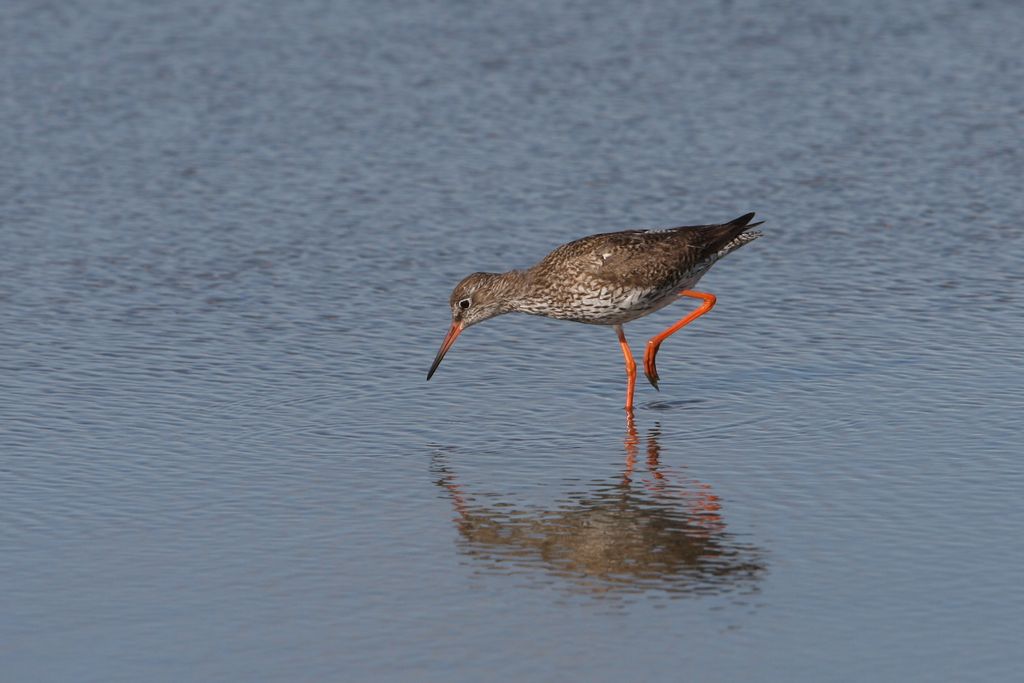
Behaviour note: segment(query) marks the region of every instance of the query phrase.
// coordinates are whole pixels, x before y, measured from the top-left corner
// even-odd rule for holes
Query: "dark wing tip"
[[[717,253],[719,249],[731,243],[749,230],[763,223],[763,221],[751,223],[751,219],[756,215],[753,211],[739,217],[727,223],[706,227],[702,237],[703,246],[712,253]]]
[[[749,229],[763,224],[766,221],[761,221],[750,223],[750,221],[755,217],[755,212],[750,212],[731,221],[725,225],[730,228],[737,228],[742,227],[745,229]]]

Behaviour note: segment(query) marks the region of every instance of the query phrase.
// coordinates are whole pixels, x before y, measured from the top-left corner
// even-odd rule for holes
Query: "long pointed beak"
[[[446,336],[427,374],[427,380],[429,381],[435,372],[447,352],[463,329],[462,325],[457,322],[453,322],[451,327]]]

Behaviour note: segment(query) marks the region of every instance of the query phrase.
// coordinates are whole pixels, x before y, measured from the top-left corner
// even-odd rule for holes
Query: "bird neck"
[[[526,271],[514,270],[503,273],[496,274],[490,288],[492,295],[502,303],[503,312],[515,312],[519,310],[524,299],[528,298],[530,286]]]
[[[546,315],[550,307],[550,294],[531,270],[517,270],[499,274],[497,288],[500,297],[502,313],[518,312],[534,315]]]

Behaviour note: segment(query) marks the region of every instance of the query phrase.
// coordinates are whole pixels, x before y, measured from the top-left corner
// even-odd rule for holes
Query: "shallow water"
[[[1018,643],[1024,609],[1022,295],[1024,58],[1011,39],[1024,27],[1024,11],[1015,2],[835,3],[816,9],[776,2],[408,5],[310,2],[142,5],[114,1],[79,7],[13,3],[0,24],[3,86],[0,107],[0,539],[0,667],[11,680],[457,680],[1010,680],[1024,665]],[[719,263],[700,284],[719,297],[715,310],[665,343],[659,356],[662,392],[638,385],[636,424],[625,421],[622,358],[611,329],[505,315],[464,333],[429,384],[423,378],[447,327],[449,288],[469,271],[529,266],[557,244],[594,231],[727,220],[756,209],[766,236]],[[626,327],[635,349],[690,308],[684,301]]]

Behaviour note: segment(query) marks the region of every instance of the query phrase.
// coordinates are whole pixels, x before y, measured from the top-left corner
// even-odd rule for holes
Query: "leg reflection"
[[[663,502],[677,501],[682,503],[696,525],[708,530],[724,530],[724,523],[720,517],[721,505],[720,500],[709,484],[687,476],[684,465],[676,470],[661,465],[662,445],[662,431],[660,423],[655,423],[648,432],[646,439],[646,465],[651,481],[642,481],[643,487]],[[633,415],[629,414],[627,418],[627,429],[624,443],[626,455],[623,482],[626,486],[632,486],[639,448],[640,438]]]

